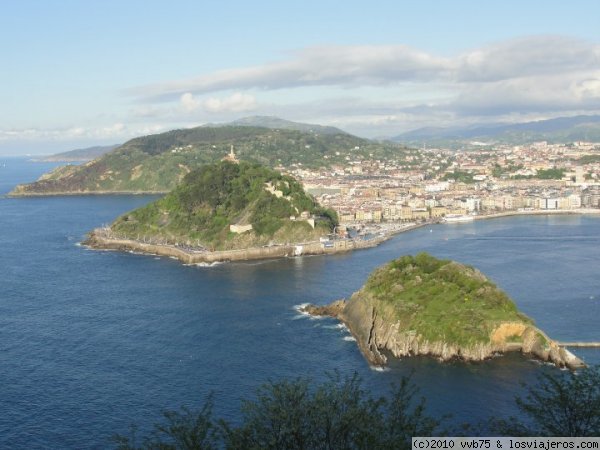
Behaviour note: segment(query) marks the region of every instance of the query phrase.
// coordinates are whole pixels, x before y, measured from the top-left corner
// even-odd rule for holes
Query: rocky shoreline
[[[519,323],[506,322],[501,324],[492,332],[489,343],[482,343],[467,347],[463,347],[443,341],[432,342],[424,341],[415,332],[402,330],[399,323],[390,323],[378,315],[374,306],[354,296],[349,300],[338,300],[326,306],[307,305],[301,311],[314,316],[329,316],[337,319],[349,329],[364,356],[371,365],[381,367],[387,365],[386,351],[397,358],[422,355],[435,357],[442,361],[457,359],[468,361],[482,361],[507,352],[520,352],[543,362],[547,362],[574,370],[585,367],[584,362],[558,344],[536,327]],[[510,336],[520,336],[520,342],[512,342],[506,338]]]
[[[188,249],[173,245],[147,243],[136,240],[111,237],[102,229],[95,229],[81,244],[87,247],[100,250],[111,250],[135,252],[151,255],[165,256],[175,258],[185,264],[200,264],[222,262],[243,261],[312,255],[318,255],[333,254],[374,247],[391,238],[392,236],[384,236],[366,240],[339,240],[333,241],[333,245],[329,247],[319,241],[249,248],[236,250],[206,251]]]
[[[191,251],[172,245],[150,244],[130,239],[117,239],[109,237],[100,229],[93,230],[81,244],[96,249],[130,251],[153,255],[173,257],[186,264],[208,263],[228,261],[237,261],[276,258],[309,255],[331,254],[375,247],[399,234],[433,224],[427,222],[411,224],[405,227],[394,230],[369,240],[341,240],[332,248],[326,247],[319,242],[312,242],[235,250],[215,251]],[[533,215],[600,215],[600,209],[580,209],[568,211],[513,211],[487,215],[475,216],[474,220],[482,220],[506,217]],[[73,193],[64,195],[79,195]],[[125,193],[113,193],[116,195]]]

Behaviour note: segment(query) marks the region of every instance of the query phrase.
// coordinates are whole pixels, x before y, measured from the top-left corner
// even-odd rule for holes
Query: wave
[[[220,261],[216,261],[210,263],[204,262],[188,264],[184,264],[184,266],[190,266],[204,268],[208,268],[223,264],[224,263]]]
[[[303,304],[294,305],[293,308],[298,314],[293,317],[292,316],[292,320],[307,319],[315,321],[319,321],[331,318],[327,316],[314,316],[303,310],[307,306],[311,303],[301,303]]]
[[[390,371],[390,368],[386,367],[378,366],[370,366],[370,369],[376,372],[386,372]]]
[[[356,341],[355,337],[350,335],[351,336],[346,336],[342,339],[345,341],[356,342]]]
[[[309,303],[300,303],[302,304],[295,305],[294,304],[293,309],[303,314],[307,314],[307,315],[309,314],[303,311],[304,309],[305,308],[311,304]]]
[[[311,303],[300,303],[302,304],[294,305],[293,308],[298,314],[293,317],[292,316],[292,320],[304,319],[313,317],[307,312],[303,310]]]

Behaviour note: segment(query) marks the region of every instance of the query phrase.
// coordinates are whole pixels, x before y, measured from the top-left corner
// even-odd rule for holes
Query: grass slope
[[[148,205],[121,216],[111,227],[114,232],[130,238],[158,239],[202,246],[212,249],[244,248],[272,243],[300,242],[306,240],[313,240],[331,231],[337,222],[334,212],[320,208],[312,197],[306,194],[300,184],[294,179],[260,165],[244,162],[237,164],[221,162],[210,165],[206,165],[187,174],[180,185],[166,196]],[[297,216],[306,211],[318,217],[314,230],[306,221],[291,221],[289,216]],[[253,230],[240,234],[229,232],[229,224],[252,225]],[[282,192],[280,198],[268,190],[269,185],[272,189]]]
[[[501,322],[517,322],[532,325],[531,319],[519,312],[508,296],[476,269],[448,260],[440,260],[424,252],[414,256],[404,256],[389,263],[373,272],[359,295],[370,295],[380,304],[381,313],[389,315],[390,306],[394,316],[387,319],[394,322],[399,321],[401,330],[412,330],[429,342],[442,341],[463,346],[489,342],[491,333]]]
[[[347,164],[347,159],[392,159],[401,160],[414,152],[398,144],[374,142],[344,133],[322,133],[285,129],[278,130],[261,127],[241,126],[223,126],[219,127],[201,127],[173,131],[134,139],[100,158],[66,173],[57,171],[34,183],[20,186],[15,190],[14,194],[36,194],[102,192],[168,192],[178,184],[186,174],[202,165],[219,161],[233,146],[240,159],[273,167],[280,165],[287,167],[296,164],[306,167],[328,167],[334,164]]]

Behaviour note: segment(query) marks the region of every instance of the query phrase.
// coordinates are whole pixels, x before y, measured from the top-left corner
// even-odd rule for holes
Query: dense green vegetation
[[[547,180],[554,179],[558,180],[563,178],[567,170],[563,169],[553,168],[551,169],[543,169],[537,170],[536,177],[536,178],[541,179],[545,179]]]
[[[510,164],[506,166],[501,166],[497,163],[493,165],[492,172],[492,176],[496,178],[500,178],[503,174],[507,174],[515,172],[524,168],[525,167],[521,164],[517,165],[513,164]]]
[[[270,243],[298,242],[317,239],[321,235],[329,233],[337,223],[336,213],[319,207],[313,198],[306,194],[300,184],[294,179],[260,165],[243,162],[239,164],[222,162],[206,165],[187,174],[180,185],[166,196],[146,206],[126,214],[116,220],[112,227],[113,232],[130,238],[148,240],[162,240],[213,249],[242,248]],[[231,224],[252,225],[252,230],[241,234],[230,233],[229,228]],[[297,218],[303,213],[316,216],[315,230],[306,221],[290,220],[291,215]],[[278,191],[279,197],[269,190]]]
[[[562,179],[565,175],[567,169],[550,168],[552,169],[540,169],[536,171],[536,175],[517,175],[510,177],[513,179],[533,179],[533,178],[545,180],[558,180]]]
[[[402,378],[389,397],[372,398],[362,387],[360,379],[356,376],[344,378],[334,374],[329,381],[315,387],[308,379],[301,379],[269,383],[258,390],[257,399],[242,401],[242,423],[236,427],[222,420],[215,420],[212,415],[212,398],[196,413],[186,410],[165,413],[166,423],[157,425],[154,434],[146,438],[139,445],[135,436],[115,436],[119,450],[146,449],[214,449],[223,448],[239,450],[346,450],[411,449],[411,436],[430,436],[440,432],[439,427],[440,422],[426,414],[424,400],[417,398],[417,390],[406,378]]]
[[[516,399],[517,405],[521,412],[525,414],[530,420],[526,421],[513,417],[506,419],[497,419],[492,422],[492,428],[501,435],[514,436],[552,436],[595,437],[600,436],[600,367],[596,366],[577,372],[569,372],[565,374],[547,373],[542,373],[538,384],[528,387],[527,395]]]
[[[378,300],[382,307],[389,304],[393,309],[402,330],[413,330],[429,342],[442,341],[464,346],[489,342],[491,332],[501,322],[517,322],[532,324],[531,320],[519,312],[514,304],[505,293],[474,268],[447,260],[440,260],[426,253],[421,253],[415,256],[403,256],[374,271],[359,294],[366,294]]]
[[[583,165],[600,162],[600,155],[596,154],[597,155],[586,155],[576,160],[579,164]]]
[[[458,182],[469,183],[474,183],[473,176],[475,176],[471,173],[463,171],[456,171],[448,173],[447,173],[443,176],[442,180],[446,181],[450,180],[454,180]]]
[[[58,172],[37,182],[21,186],[15,193],[104,192],[167,192],[174,188],[188,172],[208,163],[217,162],[230,151],[232,145],[239,160],[262,164],[272,168],[279,166],[289,167],[293,165],[315,168],[346,164],[348,160],[365,159],[393,159],[399,161],[409,161],[416,152],[399,144],[388,142],[382,143],[360,138],[344,133],[321,133],[288,129],[273,129],[258,127],[229,125],[217,127],[200,127],[173,131],[132,139],[113,151],[94,161],[76,168],[68,173]]]
[[[307,379],[272,382],[260,387],[255,399],[242,401],[242,421],[237,426],[215,418],[212,413],[213,401],[212,395],[198,411],[185,410],[164,412],[164,423],[157,424],[153,433],[139,440],[133,427],[130,436],[117,435],[113,438],[119,450],[153,449],[174,450],[242,449],[331,450],[363,449],[367,450],[410,449],[412,436],[505,436],[594,437],[600,435],[600,370],[596,367],[576,372],[541,372],[539,382],[527,387],[526,397],[518,397],[515,402],[523,415],[519,418],[493,418],[488,422],[465,424],[453,430],[439,428],[443,421],[427,415],[425,400],[417,397],[418,391],[407,377],[403,377],[388,397],[374,398],[364,390],[357,376],[343,378],[338,375],[331,376],[329,381],[316,386]]]

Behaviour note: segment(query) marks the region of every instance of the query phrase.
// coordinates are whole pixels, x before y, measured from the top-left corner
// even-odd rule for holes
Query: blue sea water
[[[386,372],[371,370],[347,332],[331,319],[309,319],[294,308],[303,302],[324,303],[347,296],[360,287],[373,268],[401,255],[427,251],[439,257],[455,259],[478,267],[512,296],[520,308],[551,336],[559,340],[600,340],[597,324],[600,312],[600,217],[520,217],[429,227],[402,234],[376,248],[341,255],[215,265],[210,267],[185,266],[171,259],[123,253],[92,251],[78,245],[87,231],[155,198],[148,196],[78,196],[40,198],[0,198],[0,448],[108,448],[112,433],[127,433],[130,424],[136,422],[142,434],[160,419],[161,410],[200,406],[210,392],[214,393],[216,415],[238,421],[240,398],[252,398],[256,388],[269,380],[307,376],[321,382],[333,369],[349,375],[356,371],[375,394],[386,393],[391,382],[411,372],[432,414],[453,413],[455,422],[475,421],[487,416],[515,414],[514,396],[523,392],[520,382],[534,383],[542,370],[554,370],[515,354],[478,364],[453,363],[443,364],[428,358],[412,358],[394,361]],[[8,192],[15,184],[33,180],[54,165],[9,158],[0,160],[0,195]],[[589,363],[600,364],[600,350],[575,351]]]

